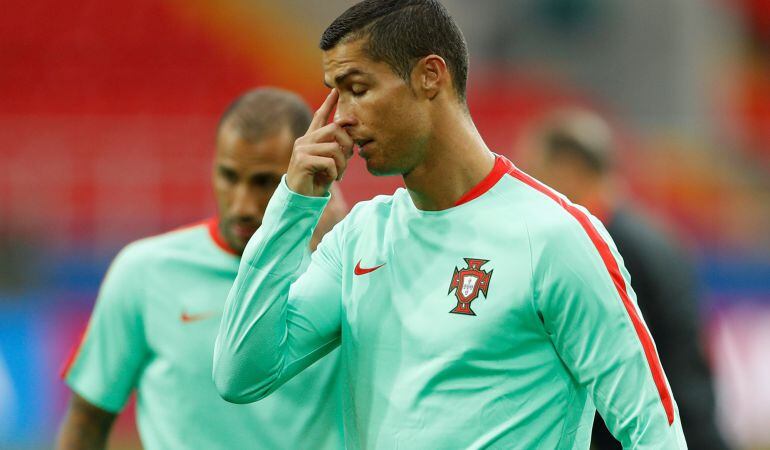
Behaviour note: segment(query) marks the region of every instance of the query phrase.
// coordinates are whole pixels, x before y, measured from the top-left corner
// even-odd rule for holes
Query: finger
[[[337,142],[343,151],[346,157],[349,158],[353,155],[353,151],[354,141],[344,129],[335,123],[330,123],[325,126],[313,132],[311,136],[314,142]]]
[[[336,142],[332,142],[328,143],[321,143],[304,146],[300,149],[301,152],[308,155],[330,158],[334,161],[338,175],[340,178],[346,169],[348,159],[344,152]]]
[[[340,127],[335,131],[335,140],[339,145],[343,152],[345,157],[349,159],[353,156],[354,152],[353,153],[354,142],[352,138],[344,128]]]
[[[308,133],[312,132],[321,128],[329,122],[330,115],[336,104],[339,97],[338,91],[333,88],[321,106],[315,112],[309,128],[308,129]]]
[[[313,173],[315,180],[321,179],[325,185],[330,185],[335,180],[337,179],[338,175],[334,159],[322,156],[306,155],[306,161],[307,167],[310,168]]]

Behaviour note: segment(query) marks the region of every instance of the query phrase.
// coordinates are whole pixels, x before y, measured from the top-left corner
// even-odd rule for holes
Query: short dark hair
[[[466,42],[460,29],[443,5],[435,0],[365,0],[351,7],[334,20],[324,32],[320,42],[320,48],[325,51],[332,49],[343,39],[353,40],[365,37],[369,38],[364,50],[376,61],[384,61],[401,77],[408,82],[417,59],[433,54],[444,58],[452,78],[455,90],[460,100],[464,103],[466,98],[466,87],[468,67],[468,54]]]
[[[294,138],[300,137],[307,131],[312,119],[312,113],[309,107],[299,95],[289,91],[272,87],[263,87],[247,91],[232,102],[221,116],[218,127],[218,133],[225,124],[233,127],[243,139],[252,143],[256,142],[285,127],[289,128]]]

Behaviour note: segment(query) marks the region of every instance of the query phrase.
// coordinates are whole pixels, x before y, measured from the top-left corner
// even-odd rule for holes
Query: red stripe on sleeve
[[[670,426],[674,420],[674,415],[672,397],[667,387],[663,370],[652,339],[642,320],[639,316],[628,294],[626,284],[619,267],[607,243],[601,236],[586,214],[572,204],[566,201],[549,188],[515,167],[510,161],[506,160],[509,168],[508,173],[515,178],[549,197],[561,206],[578,221],[596,248],[610,276],[641,343]]]

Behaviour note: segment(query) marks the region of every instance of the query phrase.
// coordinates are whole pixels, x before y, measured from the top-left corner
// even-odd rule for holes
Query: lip
[[[374,142],[374,140],[370,139],[361,139],[356,142],[357,146],[359,149],[359,155],[364,156],[366,156],[364,154],[367,150],[371,148],[371,146]]]

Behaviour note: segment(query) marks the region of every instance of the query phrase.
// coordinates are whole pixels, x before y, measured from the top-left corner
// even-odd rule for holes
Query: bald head
[[[536,131],[536,139],[545,159],[553,159],[568,158],[585,165],[586,169],[591,170],[599,174],[605,173],[611,168],[613,160],[613,140],[610,126],[598,115],[590,111],[578,109],[556,111],[546,117]]]
[[[277,88],[268,87],[254,89],[243,94],[230,104],[221,117],[218,128],[218,136],[225,129],[250,143],[258,142],[266,137],[280,132],[287,128],[293,139],[300,137],[306,132],[312,119],[312,112],[303,99],[293,92]]]

